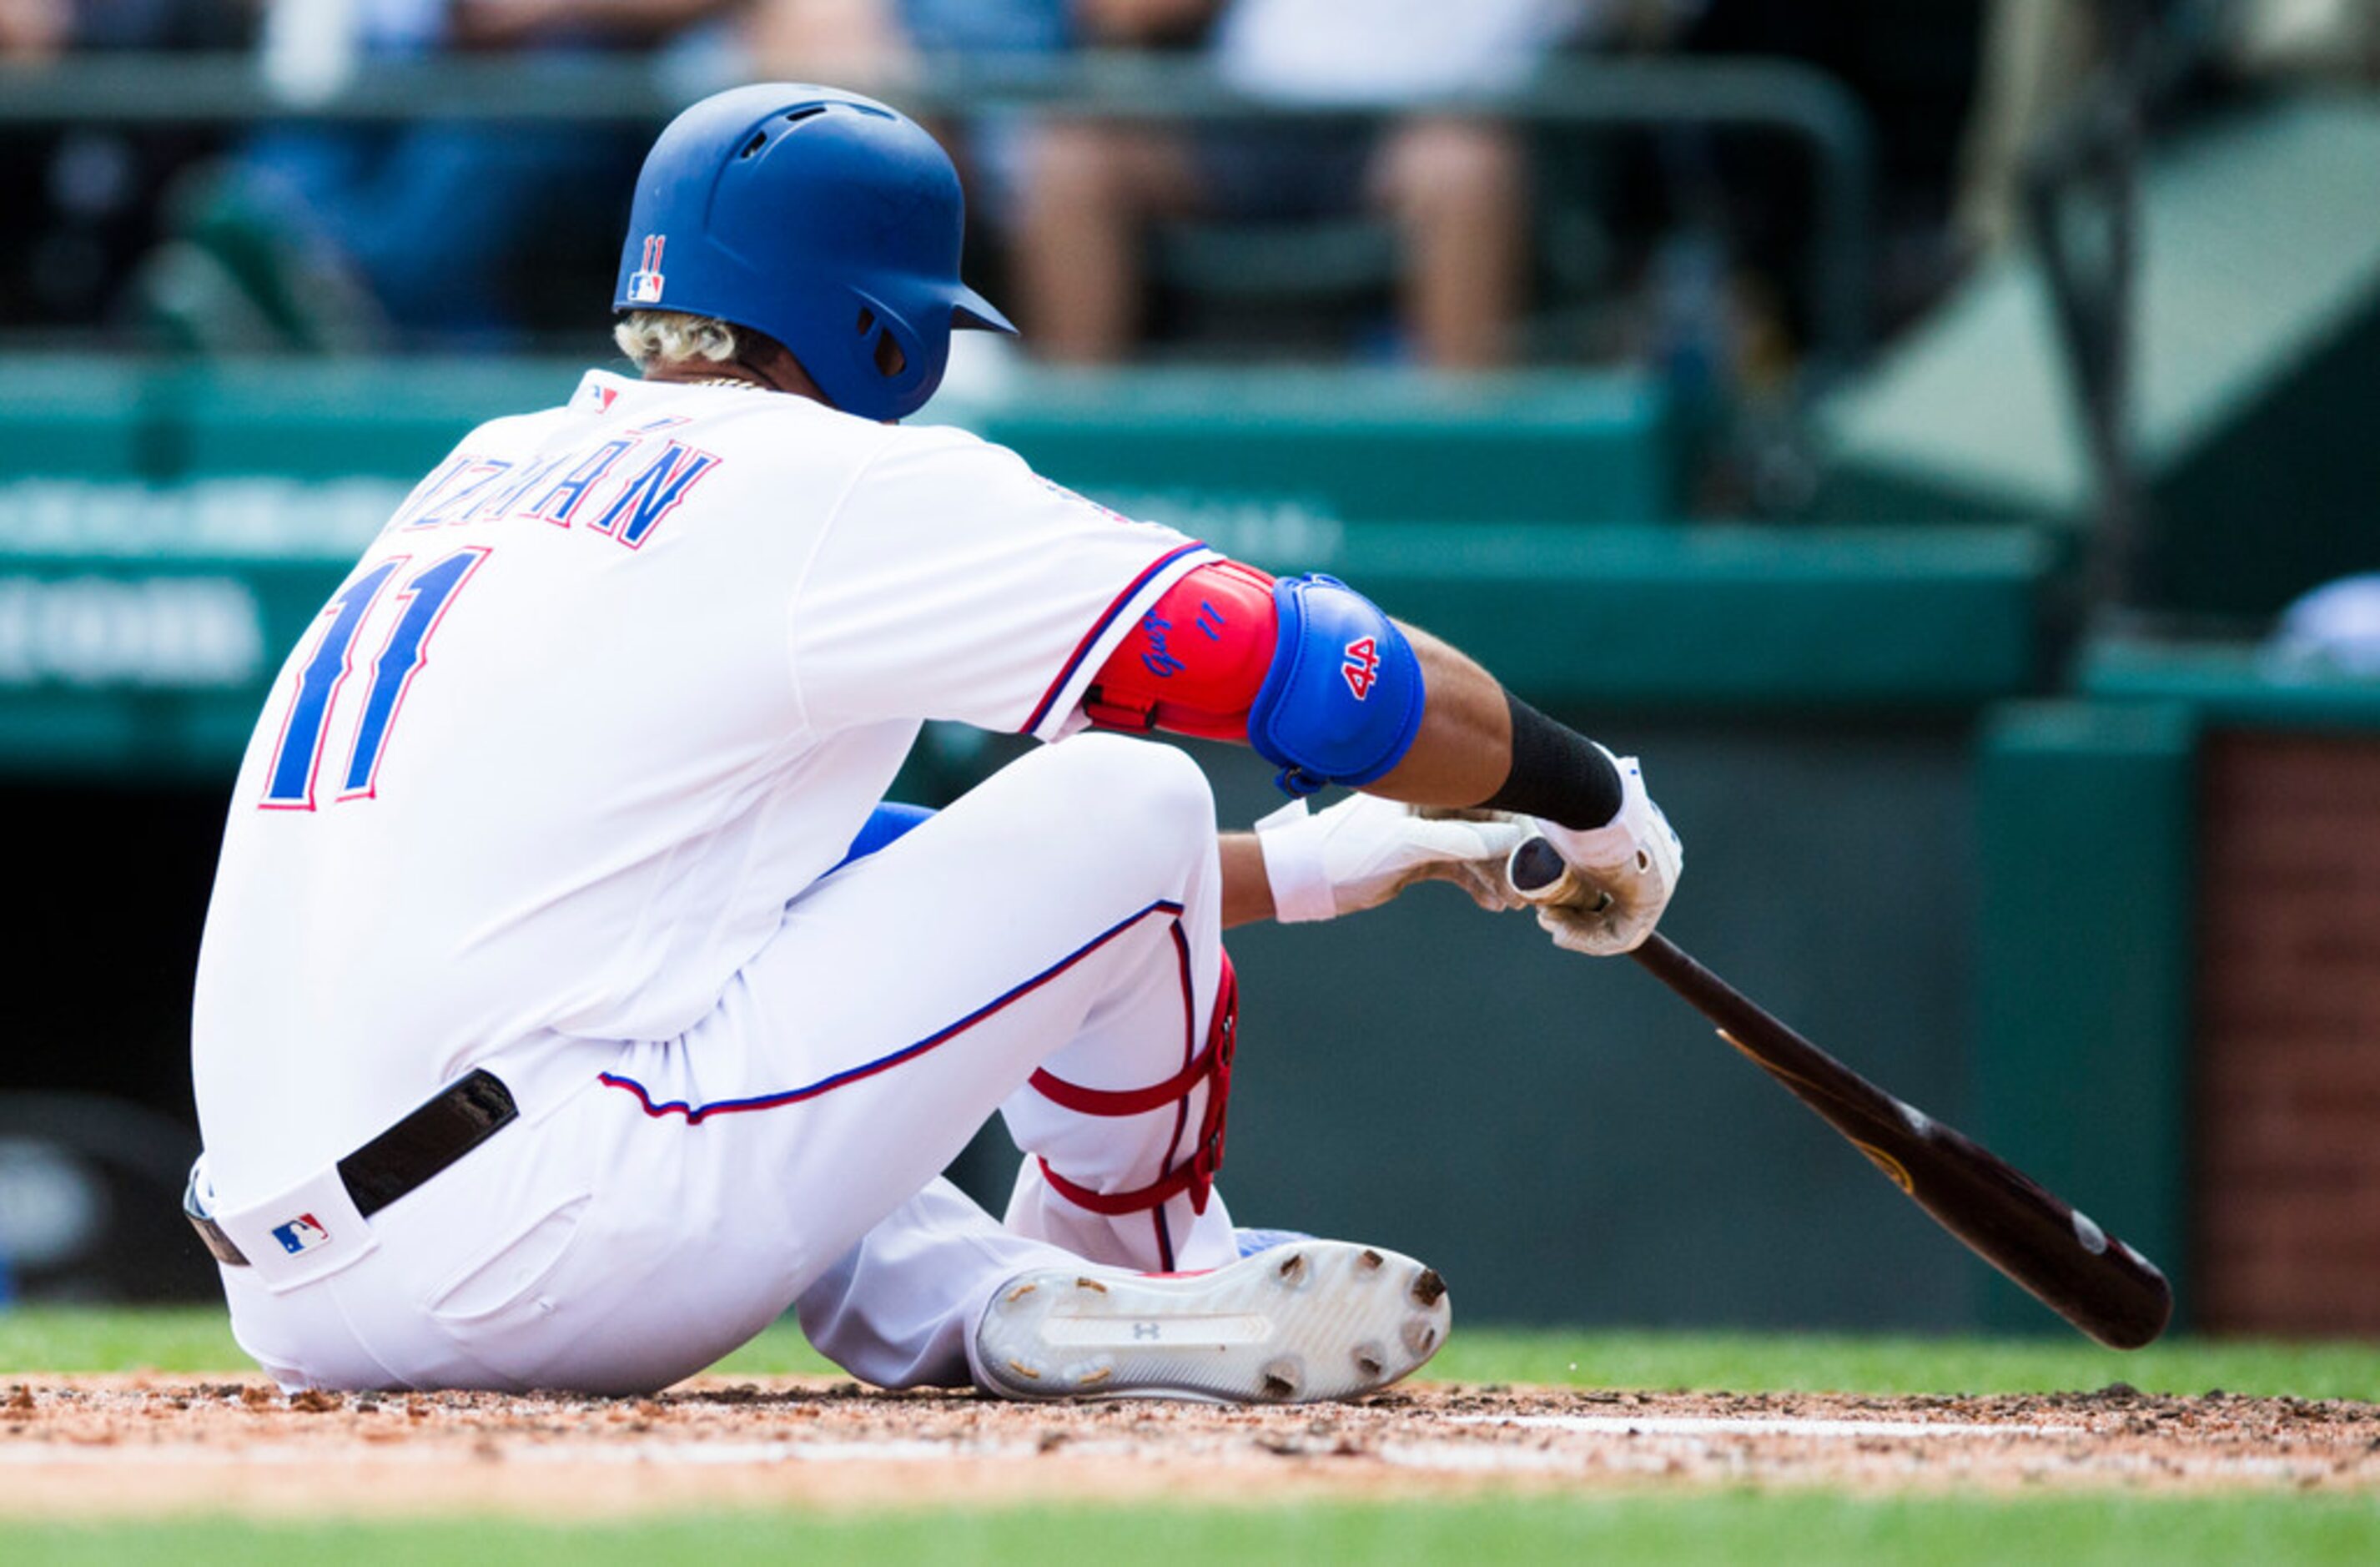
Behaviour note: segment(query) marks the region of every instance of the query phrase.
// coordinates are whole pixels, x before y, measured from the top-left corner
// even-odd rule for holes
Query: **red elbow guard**
[[[1278,635],[1272,577],[1238,562],[1218,561],[1200,565],[1177,580],[1141,619],[1097,673],[1084,698],[1085,712],[1099,727],[1140,731],[1154,727],[1190,736],[1247,742],[1249,711],[1272,662]]]

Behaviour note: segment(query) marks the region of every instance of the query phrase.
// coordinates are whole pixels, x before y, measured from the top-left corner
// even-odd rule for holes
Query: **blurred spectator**
[[[1957,226],[1978,249],[1997,249],[2017,236],[2023,160],[2104,62],[2106,12],[2089,0],[1991,0],[1974,109],[1962,152]],[[2188,64],[2198,55],[2234,79],[2253,82],[2380,80],[2380,0],[2139,0],[2147,18],[2164,30],[2167,51]]]
[[[1044,55],[1064,50],[1073,43],[1069,0],[754,0],[742,30],[756,76],[883,88],[914,67],[918,56]]]
[[[624,167],[632,168],[641,139],[588,128],[428,121],[398,127],[288,127],[261,132],[222,166],[179,193],[176,237],[150,259],[140,290],[148,316],[191,346],[211,350],[503,347],[522,334],[518,298],[556,235],[589,239],[611,228]],[[288,91],[327,93],[362,62],[470,49],[540,54],[646,45],[735,4],[735,0],[264,0],[264,67]]]
[[[54,331],[98,325],[131,264],[153,243],[156,194],[174,173],[209,145],[205,133],[189,128],[128,129],[97,118],[65,129],[11,130],[0,143],[0,209],[10,214],[0,247],[0,323]],[[0,61],[19,67],[39,66],[70,53],[116,49],[160,50],[234,46],[245,33],[240,0],[0,0]]]
[[[898,78],[912,64],[913,45],[894,0],[756,0],[742,26],[756,78],[813,80],[839,85],[880,85]]]
[[[2243,73],[2259,77],[2282,76],[2372,81],[2380,79],[2380,0],[2238,0],[2229,36],[2229,63]]]
[[[0,59],[14,63],[31,63],[51,59],[65,49],[70,38],[74,17],[71,0],[0,0]]]
[[[756,0],[738,29],[744,57],[733,67],[752,78],[828,82],[900,101],[905,82],[925,64],[953,65],[1052,57],[1073,46],[1072,0]],[[966,188],[969,271],[995,298],[1007,298],[1003,247],[991,235],[1013,230],[1024,150],[1032,116],[1015,107],[986,106],[971,111],[961,124],[929,118],[929,128],[953,154]],[[1017,352],[1014,340],[996,334],[965,333],[953,341],[945,395],[990,385],[1009,370]]]
[[[1956,223],[1958,230],[1975,249],[1990,251],[2007,245],[2019,234],[2022,166],[2025,154],[2086,80],[2097,54],[2097,28],[2088,0],[1993,0],[1986,15],[1974,106],[1962,150]]]
[[[565,40],[608,43],[629,46],[648,46],[675,30],[732,8],[736,0],[446,0],[455,42],[465,47],[518,47]],[[310,6],[322,0],[295,0]],[[419,0],[396,0],[400,4],[418,4]],[[377,0],[384,7],[392,0]]]
[[[1143,239],[1152,222],[1196,216],[1245,221],[1308,220],[1377,211],[1394,222],[1402,257],[1401,314],[1417,358],[1439,368],[1477,369],[1507,361],[1524,285],[1529,210],[1525,148],[1512,128],[1475,118],[1418,111],[1381,125],[1224,123],[1190,131],[1118,123],[1060,121],[1040,128],[1027,160],[1017,264],[1027,342],[1047,358],[1077,364],[1115,361],[1133,346],[1143,298]],[[1258,101],[1288,104],[1425,103],[1438,95],[1514,87],[1585,18],[1583,0],[1076,0],[1075,23],[1085,42],[1110,47],[1166,47],[1204,40],[1221,81]]]
[[[1057,55],[1074,45],[1072,0],[755,0],[741,30],[749,74],[756,78],[821,81],[898,97],[900,85],[924,59],[955,62]],[[989,109],[970,115],[965,125],[929,124],[959,162],[968,190],[970,219],[1010,209],[1024,120],[1015,109]]]
[[[2285,611],[2266,646],[2271,668],[2283,675],[2341,675],[2380,680],[2380,571],[2347,577],[2325,584],[2295,600]]]
[[[1800,63],[1831,76],[1856,98],[1872,128],[1876,183],[1869,217],[1876,249],[1874,271],[1863,280],[1872,325],[1888,334],[1927,310],[1959,274],[1964,261],[1949,225],[1961,139],[1973,92],[1985,0],[1706,0],[1680,43],[1695,55],[1752,55]],[[1810,275],[1809,229],[1815,211],[1809,164],[1800,149],[1779,138],[1705,136],[1697,148],[1674,136],[1667,149],[1673,203],[1722,235],[1740,281],[1755,279],[1788,343],[1805,344],[1811,324],[1804,311],[1821,281]],[[2018,6],[2055,10],[2068,0],[2015,0]]]

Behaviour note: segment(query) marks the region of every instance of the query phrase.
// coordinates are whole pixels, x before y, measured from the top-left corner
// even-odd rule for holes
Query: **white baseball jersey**
[[[1123,518],[1036,477],[1014,455],[956,431],[872,424],[794,395],[642,382],[595,371],[565,407],[482,425],[415,489],[288,658],[239,771],[201,954],[194,1014],[194,1078],[214,1194],[230,1208],[288,1185],[358,1146],[475,1063],[532,1034],[603,1040],[668,1039],[693,1026],[779,928],[787,903],[839,860],[929,718],[1053,738],[1081,724],[1079,694],[1145,608],[1208,553],[1172,530]]]

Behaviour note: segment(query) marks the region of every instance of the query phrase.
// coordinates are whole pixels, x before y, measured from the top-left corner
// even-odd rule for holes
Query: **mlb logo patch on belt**
[[[289,1254],[297,1255],[327,1244],[331,1238],[327,1231],[310,1212],[273,1227],[270,1232],[275,1241]]]

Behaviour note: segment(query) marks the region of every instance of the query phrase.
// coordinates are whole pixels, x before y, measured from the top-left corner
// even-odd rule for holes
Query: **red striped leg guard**
[[[1235,1047],[1237,1002],[1235,975],[1227,953],[1221,956],[1218,989],[1206,1046],[1196,1058],[1174,1076],[1145,1088],[1114,1091],[1092,1089],[1065,1082],[1044,1070],[1037,1070],[1029,1083],[1038,1093],[1063,1108],[1087,1115],[1114,1117],[1142,1114],[1182,1100],[1203,1080],[1210,1087],[1192,1159],[1148,1185],[1122,1192],[1099,1193],[1068,1181],[1041,1159],[1040,1170],[1047,1184],[1065,1199],[1092,1212],[1111,1217],[1156,1208],[1187,1191],[1195,1212],[1204,1214],[1223,1158],[1226,1113]]]

